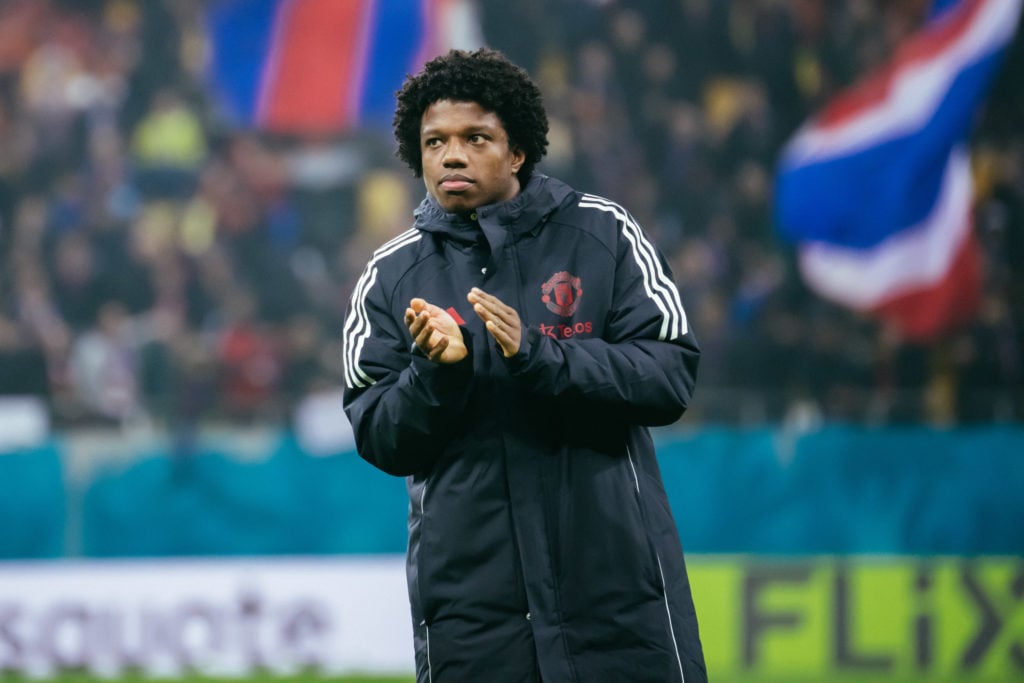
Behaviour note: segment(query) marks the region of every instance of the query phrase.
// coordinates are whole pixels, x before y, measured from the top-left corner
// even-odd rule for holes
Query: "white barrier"
[[[413,672],[412,639],[403,556],[364,557],[112,560],[100,561],[0,562],[0,671],[19,672],[31,677],[46,677],[63,668],[85,669],[100,675],[115,675],[129,668],[155,676],[172,677],[186,671],[223,676],[241,675],[260,668],[288,674],[312,666],[331,673],[351,671],[406,673]]]
[[[32,448],[44,444],[50,433],[50,417],[45,402],[36,396],[0,396],[0,453],[23,448]]]

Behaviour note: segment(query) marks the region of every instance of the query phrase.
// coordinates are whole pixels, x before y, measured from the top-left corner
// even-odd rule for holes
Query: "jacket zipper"
[[[505,239],[509,240],[506,245],[506,257],[511,263],[513,275],[515,298],[514,307],[521,318],[521,323],[525,328],[525,322],[521,317],[525,315],[521,297],[522,283],[522,278],[515,235],[510,233]],[[532,619],[527,592],[527,578],[526,573],[522,566],[522,559],[515,564],[516,575],[523,588],[523,596],[527,603],[526,617],[528,621]],[[522,553],[514,530],[512,540],[516,556],[522,558]],[[506,466],[506,480],[508,480],[507,465]],[[506,464],[508,459],[507,451],[505,457]],[[513,528],[515,525],[514,516],[512,520]],[[525,334],[520,343],[525,342]]]
[[[506,247],[509,251],[514,271],[514,280],[516,284],[514,288],[515,294],[515,308],[519,315],[524,334],[529,328],[529,321],[526,316],[526,308],[523,303],[523,278],[521,266],[518,253],[518,239],[513,239]],[[523,338],[525,341],[525,333]]]
[[[515,300],[514,306],[519,315],[523,334],[521,343],[525,342],[527,333],[529,329],[529,321],[526,317],[526,308],[523,304],[523,277],[518,252],[518,241],[514,235],[510,235],[511,240],[506,246],[506,252],[513,268]],[[551,579],[554,589],[555,607],[559,634],[565,653],[570,673],[570,680],[577,682],[578,678],[572,656],[565,635],[562,616],[561,597],[556,577],[552,574]],[[521,566],[517,565],[516,569],[520,577],[525,593],[527,578]],[[527,620],[531,619],[531,612],[527,612]],[[518,546],[515,553],[521,556]]]
[[[659,551],[655,548],[655,554],[662,586],[664,601],[669,628],[669,634],[672,641],[674,650],[679,668],[682,683],[685,683],[685,676],[681,656],[673,627],[671,609],[668,600],[667,584],[663,570]],[[638,504],[642,506],[640,495],[639,479],[634,460],[628,444],[626,444],[627,457],[632,471],[637,496]]]

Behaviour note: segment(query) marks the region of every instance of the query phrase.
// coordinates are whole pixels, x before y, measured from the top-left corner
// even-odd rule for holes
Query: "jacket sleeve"
[[[435,363],[419,352],[414,352],[411,338],[401,320],[394,320],[378,282],[363,292],[358,285],[349,304],[343,334],[345,380],[344,409],[352,425],[359,455],[388,474],[406,476],[427,470],[437,458],[451,434],[464,409],[472,376],[472,349],[469,334],[463,329],[463,335],[470,352],[462,362],[446,365]]]
[[[689,324],[670,270],[664,258],[631,218],[626,218],[617,243],[612,304],[607,312],[605,329],[601,338],[554,339],[531,327],[527,332],[519,353],[508,360],[509,371],[536,394],[584,401],[613,410],[614,414],[633,423],[650,426],[669,424],[679,419],[689,404],[695,386],[700,350]]]

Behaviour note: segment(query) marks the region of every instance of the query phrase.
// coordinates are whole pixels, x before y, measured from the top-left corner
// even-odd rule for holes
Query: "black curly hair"
[[[525,160],[517,175],[521,184],[525,185],[535,166],[546,153],[548,122],[540,91],[525,70],[511,62],[500,52],[486,47],[471,51],[453,50],[428,62],[420,73],[408,77],[397,95],[397,105],[393,121],[394,134],[398,144],[397,155],[418,177],[422,177],[422,164],[420,132],[423,114],[430,105],[441,100],[473,102],[498,116],[508,136],[510,146],[524,152]]]

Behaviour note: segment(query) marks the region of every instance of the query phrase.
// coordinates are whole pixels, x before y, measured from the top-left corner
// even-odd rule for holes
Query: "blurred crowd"
[[[171,427],[215,422],[287,424],[301,400],[342,386],[340,338],[343,314],[352,286],[372,249],[407,226],[424,189],[394,157],[389,120],[330,136],[273,136],[234,126],[222,116],[205,75],[210,46],[203,17],[212,0],[6,0],[0,4],[0,394],[43,397],[57,427],[154,422]],[[832,94],[881,61],[928,12],[925,0],[730,0],[478,0],[474,6],[484,40],[529,70],[544,90],[551,122],[549,154],[539,170],[626,205],[667,254],[704,352],[697,400],[686,421],[814,425],[823,420],[876,423],[923,422],[941,424],[1024,420],[1024,88],[1024,49],[1019,35],[978,121],[973,147],[977,184],[976,229],[985,248],[985,296],[979,317],[971,327],[928,344],[911,344],[876,321],[826,303],[805,288],[794,266],[792,246],[778,239],[772,217],[773,170],[778,151],[795,129]]]

